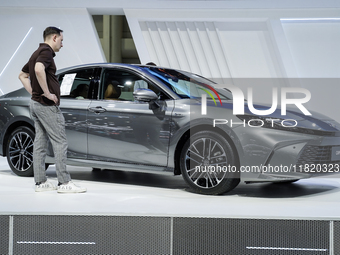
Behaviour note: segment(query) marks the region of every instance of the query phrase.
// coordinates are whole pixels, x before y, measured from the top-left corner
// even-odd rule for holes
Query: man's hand
[[[55,94],[51,94],[48,88],[46,78],[45,67],[43,63],[39,62],[38,61],[35,65],[35,73],[40,86],[44,93],[42,95],[44,96],[55,103],[59,102]]]
[[[50,100],[55,102],[53,103],[57,103],[58,101],[58,100],[55,94],[52,94],[50,93],[46,95],[45,93],[41,95],[44,96]]]

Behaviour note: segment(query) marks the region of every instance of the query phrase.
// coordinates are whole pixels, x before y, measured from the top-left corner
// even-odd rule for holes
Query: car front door
[[[162,91],[155,85],[150,82],[144,80],[137,74],[124,69],[105,69],[101,77],[101,83],[98,100],[93,100],[90,104],[88,115],[88,158],[94,160],[99,160],[116,162],[121,163],[133,163],[158,166],[167,166],[167,160],[168,150],[170,135],[170,119],[174,104],[173,100],[168,99],[163,95],[161,100],[157,100],[157,104],[137,101],[133,99],[133,91],[138,88],[145,88],[153,90],[156,94],[162,94]]]

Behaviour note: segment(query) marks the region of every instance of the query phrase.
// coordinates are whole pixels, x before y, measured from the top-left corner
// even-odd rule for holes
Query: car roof
[[[93,67],[93,68],[97,67],[101,68],[118,67],[124,67],[130,69],[135,69],[139,67],[148,66],[146,65],[136,64],[132,64],[114,63],[92,63],[88,64],[85,64],[72,66],[60,69],[57,72],[57,74],[69,71],[70,70],[85,68],[89,68]],[[172,69],[170,68],[165,68],[168,69]],[[155,67],[154,65],[153,67]],[[158,65],[157,67],[159,67]],[[162,66],[161,68],[163,68]]]

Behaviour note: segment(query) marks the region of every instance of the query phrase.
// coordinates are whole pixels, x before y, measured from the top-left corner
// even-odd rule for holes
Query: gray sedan
[[[269,115],[263,116],[254,115],[249,109],[247,102],[244,102],[244,114],[233,115],[233,96],[229,90],[217,87],[215,83],[198,75],[183,71],[152,66],[113,64],[90,64],[58,70],[58,77],[61,87],[61,109],[65,117],[68,142],[68,165],[87,166],[96,168],[159,173],[181,174],[188,185],[195,192],[205,194],[222,194],[235,188],[241,180],[247,182],[291,182],[321,174],[335,173],[339,172],[340,156],[340,145],[339,124],[333,120],[316,113],[306,117],[297,110],[289,110],[285,116],[280,115],[279,109]],[[8,163],[14,173],[20,176],[33,176],[33,157],[34,125],[29,113],[30,96],[23,88],[0,97],[0,155],[7,157]],[[53,163],[53,151],[50,145],[45,167]]]

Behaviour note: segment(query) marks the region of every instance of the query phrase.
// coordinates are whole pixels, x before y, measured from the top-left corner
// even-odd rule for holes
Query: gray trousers
[[[45,169],[45,161],[48,145],[48,139],[51,142],[53,149],[55,160],[56,171],[58,180],[61,184],[70,181],[71,177],[66,168],[67,150],[67,139],[65,129],[65,119],[58,106],[45,106],[35,101],[31,100],[30,105],[30,112],[35,125],[35,137],[33,151],[33,160],[34,176],[35,182],[42,182],[47,181]]]

